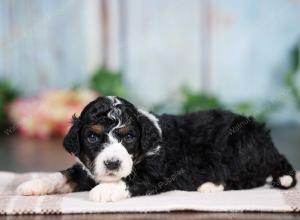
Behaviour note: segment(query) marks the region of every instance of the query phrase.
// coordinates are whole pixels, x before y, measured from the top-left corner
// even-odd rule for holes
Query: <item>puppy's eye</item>
[[[95,134],[91,134],[87,137],[87,141],[92,144],[94,144],[100,141],[100,138]]]
[[[123,138],[123,140],[127,142],[131,142],[135,139],[135,135],[131,133],[126,134]]]

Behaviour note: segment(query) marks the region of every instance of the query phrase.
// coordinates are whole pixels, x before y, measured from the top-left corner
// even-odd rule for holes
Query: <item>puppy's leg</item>
[[[68,183],[68,180],[66,176],[61,172],[57,172],[55,173],[47,174],[46,176],[36,179],[35,179],[25,182],[18,186],[16,192],[21,195],[43,195],[57,193],[65,193],[72,192],[73,188],[72,184]]]
[[[90,192],[89,195],[90,200],[98,202],[113,202],[128,198],[130,197],[130,193],[125,182],[121,180],[116,182],[101,183],[93,188]]]
[[[82,191],[91,189],[95,183],[82,168],[82,166],[76,163],[74,166],[66,170],[59,172],[48,174],[40,178],[27,181],[18,186],[16,192],[20,195],[42,195],[60,193],[67,193],[75,191]]]
[[[224,191],[224,186],[221,184],[215,184],[211,182],[206,182],[202,184],[198,187],[197,191],[202,192],[206,192],[204,193],[210,192],[208,193],[215,192],[219,192]]]
[[[98,202],[113,202],[136,196],[151,195],[157,194],[163,192],[174,189],[169,187],[167,183],[165,186],[161,180],[156,178],[152,178],[147,175],[143,176],[137,176],[133,173],[132,175],[122,180],[115,182],[103,182],[97,185],[90,191],[89,196],[90,200]]]
[[[272,174],[273,179],[272,181],[272,185],[275,187],[282,189],[288,189],[295,186],[297,182],[296,175],[296,171],[283,155],[278,154],[277,158],[278,158],[276,162],[275,163]]]
[[[171,190],[168,186],[161,185],[162,181],[158,181],[158,180],[151,182],[151,178],[144,178],[138,177],[140,178],[131,179],[129,178],[115,182],[103,182],[97,185],[90,191],[89,196],[90,200],[98,202],[113,202],[121,200],[132,197],[146,195],[152,195]]]

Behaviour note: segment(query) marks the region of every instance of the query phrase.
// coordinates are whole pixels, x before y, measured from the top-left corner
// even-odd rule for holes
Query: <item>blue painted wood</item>
[[[0,40],[1,44],[0,55],[0,76],[11,79],[13,83],[28,94],[34,94],[39,91],[51,88],[63,88],[81,84],[86,82],[90,70],[87,65],[89,57],[89,51],[86,50],[86,28],[87,22],[86,18],[87,10],[87,5],[84,1],[74,0],[61,1],[57,0],[46,1],[32,0],[25,1],[11,0],[0,1]],[[89,27],[96,29],[98,27]]]
[[[132,98],[146,107],[154,103],[170,99],[177,101],[180,97],[179,87],[187,85],[195,89],[202,89],[217,94],[226,102],[231,103],[242,100],[265,101],[282,95],[282,75],[289,50],[300,37],[300,2],[296,0],[200,0],[150,0],[108,0],[108,17],[109,33],[107,63],[110,68],[122,70]],[[63,88],[86,82],[91,72],[103,59],[101,40],[101,8],[100,0],[68,0],[64,1],[56,0],[0,0],[0,76],[12,79],[13,83],[31,95],[48,88]],[[295,115],[289,106],[289,114],[281,114],[291,118]]]

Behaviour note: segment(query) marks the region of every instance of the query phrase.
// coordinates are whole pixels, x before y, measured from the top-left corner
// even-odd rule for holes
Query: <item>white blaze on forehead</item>
[[[138,109],[138,113],[139,112],[149,119],[157,129],[161,137],[162,134],[162,131],[159,125],[159,119],[154,115],[149,112],[146,111],[142,109]],[[113,106],[116,107],[118,105],[122,104],[122,103],[117,97],[113,96],[107,96],[108,99],[111,100]],[[114,108],[113,110],[108,113],[108,117],[113,118],[111,119],[116,119],[114,115],[113,116],[112,111],[119,111],[120,115],[121,114],[121,110],[117,108]]]
[[[152,114],[144,110],[140,109],[138,109],[138,111],[150,120],[157,129],[161,137],[162,133],[162,131],[160,127],[158,121],[159,123],[159,119]]]
[[[113,105],[114,106],[116,106],[123,103],[116,97],[114,96],[107,96],[108,99],[110,99]]]
[[[121,116],[121,109],[117,108],[118,105],[122,104],[122,103],[119,99],[114,96],[107,96],[108,99],[112,102],[113,108],[108,112],[107,116],[111,119],[118,121],[118,123],[110,132],[110,133],[114,130],[121,127],[121,119],[116,116]]]

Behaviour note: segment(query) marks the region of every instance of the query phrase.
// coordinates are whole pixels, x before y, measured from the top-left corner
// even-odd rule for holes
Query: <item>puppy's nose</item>
[[[104,164],[108,170],[115,170],[119,168],[121,163],[120,160],[108,160],[104,161]]]

